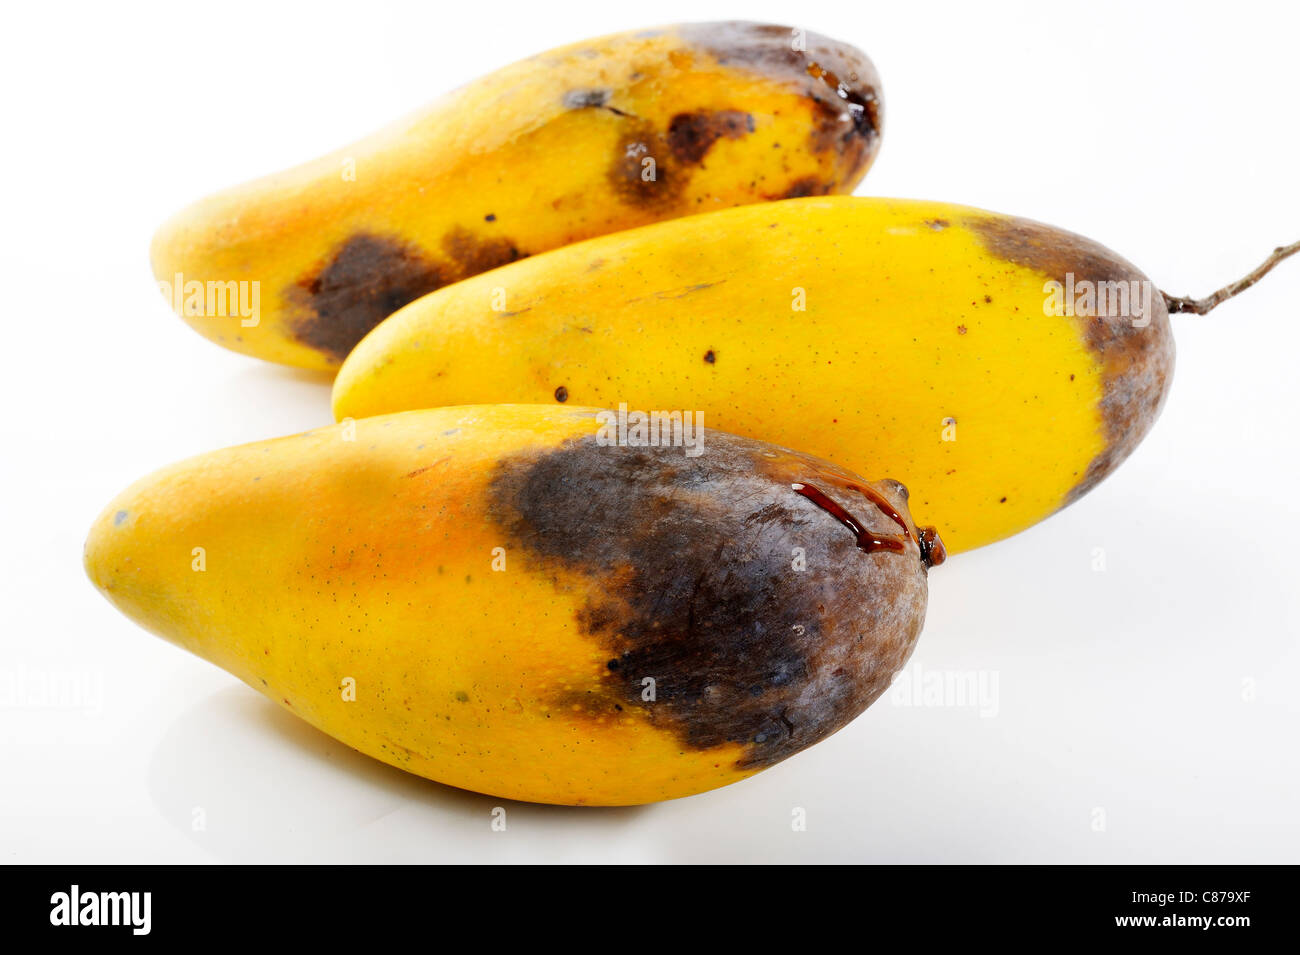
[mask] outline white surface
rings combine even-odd
[[[0,237],[6,304],[0,443],[7,517],[0,557],[2,676],[74,674],[91,689],[89,710],[0,702],[0,858],[5,861],[468,860],[702,860],[1298,862],[1297,767],[1300,595],[1296,357],[1300,352],[1300,261],[1209,318],[1177,317],[1178,372],[1163,420],[1129,463],[1080,503],[1012,541],[956,558],[932,575],[930,620],[913,662],[929,670],[997,674],[996,716],[968,707],[905,707],[884,699],[838,736],[750,781],[699,797],[638,809],[589,811],[508,804],[508,831],[491,832],[489,812],[502,801],[436,786],[365,759],[293,719],[223,672],[139,630],[95,593],[81,572],[81,541],[94,515],[123,486],[161,464],[215,447],[307,429],[330,420],[324,381],[219,350],[170,315],[153,284],[145,255],[153,227],[192,198],[335,148],[496,65],[586,36],[685,19],[816,17],[799,25],[859,43],[883,74],[888,118],[883,152],[860,192],[953,200],[1042,219],[1094,237],[1132,259],[1169,292],[1203,294],[1250,269],[1273,245],[1300,238],[1295,10],[1278,3],[936,3],[565,5],[318,3],[282,8],[261,0],[192,8],[85,4],[76,12],[28,4],[9,12],[0,75],[5,101],[5,211]],[[791,831],[793,808],[807,810],[807,832]],[[1096,547],[1105,548],[1107,571],[1091,569]]]

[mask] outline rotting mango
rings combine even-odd
[[[682,215],[791,196],[852,192],[878,152],[884,115],[879,79],[867,56],[848,44],[786,27],[739,22],[679,25],[594,39],[532,57],[463,86],[418,114],[317,161],[214,195],[178,213],[152,240],[152,267],[172,306],[201,334],[235,351],[290,365],[332,370],[373,326],[403,305],[446,284],[578,240]]]
[[[537,405],[450,408],[385,416],[207,454],[159,471],[122,493],[94,523],[84,557],[90,578],[112,603],[139,624],[216,664],[338,740],[404,770],[459,787],[503,797],[560,804],[635,804],[689,795],[745,778],[823,739],[864,711],[905,663],[921,630],[927,594],[927,568],[944,556],[936,534],[913,524],[900,483],[870,482],[807,455],[713,430],[692,447],[607,441],[606,412]]]
[[[464,403],[569,401],[586,405],[691,409],[724,430],[800,449],[860,472],[884,463],[912,492],[911,506],[919,521],[939,525],[953,553],[1001,539],[1042,520],[1095,486],[1129,455],[1156,420],[1173,373],[1174,345],[1164,297],[1136,267],[1094,241],[1040,223],[947,203],[823,196],[763,204],[662,223],[560,249],[434,293],[398,312],[357,347],[334,381],[336,419]]]

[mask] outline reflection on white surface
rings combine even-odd
[[[575,826],[614,858],[623,857],[620,834],[651,808],[582,809],[533,805],[468,792],[413,776],[352,750],[240,684],[211,695],[178,718],[166,731],[149,764],[149,791],[159,813],[216,861],[494,861],[510,855],[511,835],[526,829],[531,850],[560,862],[583,842],[571,838]],[[493,831],[493,810],[505,809],[506,830]]]

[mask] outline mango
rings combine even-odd
[[[819,196],[750,206],[657,224],[554,251],[438,291],[400,310],[363,341],[341,369],[334,386],[334,411],[339,419],[446,405],[485,402],[563,402],[638,409],[679,408],[702,412],[711,424],[734,433],[799,449],[857,472],[885,464],[910,490],[917,520],[940,527],[953,554],[999,540],[1039,522],[1085,494],[1119,465],[1147,434],[1165,401],[1174,366],[1174,344],[1163,294],[1135,266],[1097,242],[1033,221],[942,202]]]
[[[541,54],[491,73],[365,139],[304,165],[218,193],[181,211],[159,229],[150,248],[154,272],[169,303],[197,332],[230,349],[277,363],[332,371],[371,327],[405,304],[444,285],[576,241],[682,215],[791,196],[852,192],[879,150],[884,111],[878,75],[864,53],[842,42],[782,26],[726,22],[673,26],[597,38]]]
[[[410,411],[210,453],[158,471],[120,494],[94,523],[84,560],[91,580],[115,606],[140,625],[228,671],[337,740],[388,764],[443,783],[505,798],[575,805],[626,805],[685,796],[746,778],[831,735],[878,698],[911,653],[924,619],[928,567],[943,559],[942,542],[909,518],[906,489],[891,480],[872,482],[802,453],[673,420],[644,444],[644,426],[624,428],[607,412],[570,406],[495,406]]]

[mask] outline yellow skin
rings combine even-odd
[[[905,663],[921,627],[927,591],[919,532],[907,517],[906,491],[894,482],[871,483],[804,455],[711,431],[698,458],[678,448],[599,447],[595,410],[552,406],[491,406],[411,412],[215,452],[162,470],[121,493],[91,528],[84,558],[90,578],[117,607],[141,625],[223,668],[325,732],[373,757],[430,779],[503,797],[562,804],[634,804],[688,795],[741,779],[825,737],[862,712]],[[791,489],[809,479],[895,550],[868,551],[832,514]],[[907,534],[861,490],[870,489],[907,524]],[[645,700],[643,677],[657,680],[657,697]],[[807,567],[791,569],[795,546]]]
[[[157,231],[151,251],[154,272],[172,306],[201,334],[235,351],[303,368],[333,369],[369,329],[397,308],[441,286],[514,260],[595,236],[683,215],[789,196],[852,192],[879,148],[882,111],[878,78],[869,60],[853,47],[810,33],[794,51],[790,27],[715,22],[603,37],[542,54],[482,77],[375,135],[308,164],[214,195],[180,212]],[[243,311],[225,298],[243,292]],[[220,286],[209,300],[207,283],[247,283]]]
[[[1173,363],[1173,344],[1163,300],[1153,286],[1148,321],[1089,313],[1081,300],[1079,315],[1045,314],[1047,281],[1147,281],[1134,267],[1094,242],[1036,223],[940,202],[825,197],[753,206],[651,226],[558,250],[433,293],[395,314],[358,347],[335,379],[334,408],[337,419],[467,402],[567,401],[598,406],[702,411],[710,426],[807,451],[856,471],[880,461],[912,490],[911,506],[919,521],[939,525],[951,553],[974,548],[1025,529],[1076,498],[1112,470],[1147,432],[1162,403]]]

